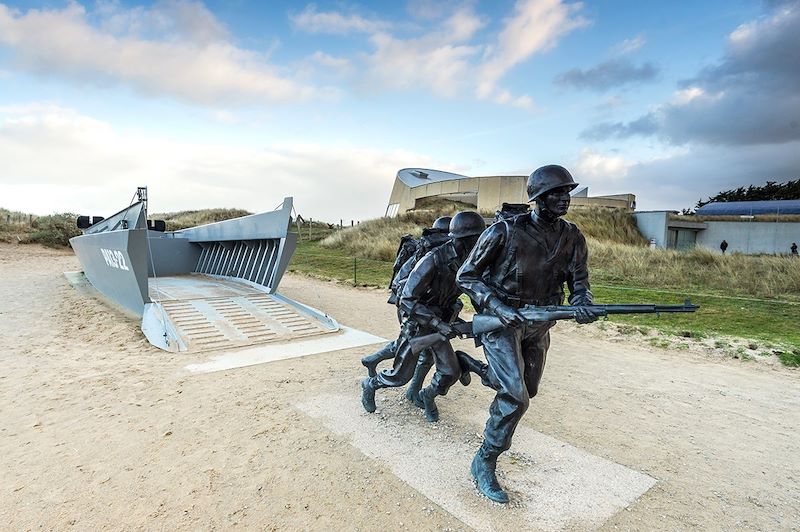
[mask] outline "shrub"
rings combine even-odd
[[[50,247],[61,247],[68,246],[70,238],[80,235],[81,231],[77,228],[76,221],[77,216],[70,213],[63,213],[38,218],[34,220],[32,224],[33,232],[21,241],[24,243],[38,243]]]

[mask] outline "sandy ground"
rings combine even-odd
[[[367,456],[295,406],[319,395],[358,395],[359,358],[371,349],[361,348],[202,375],[189,375],[184,366],[208,360],[212,355],[169,354],[150,347],[134,322],[69,287],[61,272],[79,268],[72,253],[0,243],[0,529],[121,529],[376,530],[464,530],[468,527],[394,475],[386,464]],[[599,329],[560,325],[555,332],[541,389],[521,425],[659,480],[639,500],[604,523],[601,530],[665,530],[800,530],[800,374],[784,368],[710,358],[698,352],[656,349],[624,339],[612,342]],[[283,294],[330,313],[343,324],[389,338],[396,333],[396,321],[382,290],[360,290],[290,275],[283,280]],[[492,394],[479,386],[457,387],[439,403],[443,419],[487,407]],[[396,392],[386,392],[387,411],[402,409],[423,424],[420,413],[403,404]]]

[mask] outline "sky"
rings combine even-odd
[[[433,168],[469,175],[526,175],[544,164],[562,164],[593,195],[635,193],[639,210],[682,209],[730,187],[800,178],[800,1],[721,0],[656,2],[618,0],[570,2],[556,0],[356,2],[128,1],[0,2],[0,207],[42,215],[61,211],[106,216],[126,206],[138,186],[148,186],[151,213],[231,206],[257,212],[271,210],[291,195],[301,216],[330,221],[371,219],[383,215],[397,170],[407,167]]]

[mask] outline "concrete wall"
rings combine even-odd
[[[477,198],[477,209],[481,211],[493,212],[499,209],[502,203],[528,203],[526,187],[528,176],[487,176],[441,181],[410,188],[398,178],[395,180],[389,201],[389,205],[398,204],[397,214],[401,214],[414,208],[418,199],[434,196],[446,196],[450,194],[475,194]],[[573,197],[572,206],[595,206],[630,210],[630,206],[635,203],[635,196],[631,194],[616,195],[599,197]]]
[[[668,243],[667,239],[668,211],[654,211],[650,212],[639,212],[633,213],[639,230],[646,239],[655,239],[656,245],[661,248],[666,248]]]
[[[719,245],[723,239],[727,241],[729,245],[727,253],[737,252],[748,253],[789,254],[792,242],[797,242],[800,246],[800,222],[759,222],[751,221],[734,222],[707,221],[708,228],[697,235],[697,245],[705,247],[716,252],[720,252]]]
[[[625,198],[621,199],[608,197],[573,197],[571,200],[571,206],[582,207],[601,207],[622,209],[627,210],[631,210],[631,204],[636,201]]]

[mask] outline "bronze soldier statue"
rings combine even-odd
[[[401,313],[405,316],[400,335],[396,342],[396,353],[392,369],[383,371],[362,381],[362,404],[367,412],[375,412],[375,391],[381,388],[402,386],[412,378],[419,357],[413,353],[409,341],[414,337],[440,333],[445,337],[453,337],[452,321],[456,318],[461,306],[458,298],[461,292],[455,281],[456,273],[486,226],[484,220],[477,212],[458,212],[450,222],[449,241],[426,254],[416,265],[410,273],[403,289],[400,301]],[[448,339],[444,338],[431,347],[436,365],[436,372],[429,386],[420,393],[427,420],[432,421],[439,419],[434,397],[446,394],[448,390],[461,376],[461,365]]]
[[[400,296],[410,273],[418,261],[430,251],[449,241],[449,227],[452,217],[444,216],[436,219],[430,228],[424,229],[422,236],[418,239],[411,239],[410,235],[403,236],[393,268],[393,275],[390,284],[391,294],[387,302],[398,307],[398,321],[402,324],[403,320],[399,306]],[[426,350],[421,353],[414,375],[405,396],[419,407],[423,406],[418,395],[425,378],[433,365],[433,355],[430,350]],[[378,351],[362,358],[361,363],[368,369],[368,376],[373,377],[377,374],[377,366],[381,361],[395,358],[397,344],[396,340],[388,343]]]
[[[529,405],[529,399],[537,394],[550,341],[549,331],[555,321],[527,322],[518,310],[526,305],[558,305],[563,303],[565,282],[569,290],[569,303],[580,307],[574,318],[580,323],[588,323],[597,319],[596,311],[582,306],[593,304],[587,266],[588,253],[585,238],[574,224],[561,219],[567,212],[570,202],[570,191],[578,185],[564,167],[549,164],[534,171],[528,179],[527,190],[530,202],[536,202],[533,212],[497,222],[484,232],[457,274],[457,283],[475,303],[479,312],[496,315],[505,327],[480,335],[489,368],[464,355],[458,356],[462,365],[479,373],[497,393],[490,407],[490,415],[484,431],[484,442],[473,459],[471,472],[481,492],[495,502],[508,503],[508,497],[497,481],[495,470],[498,456],[509,448],[516,427]]]

